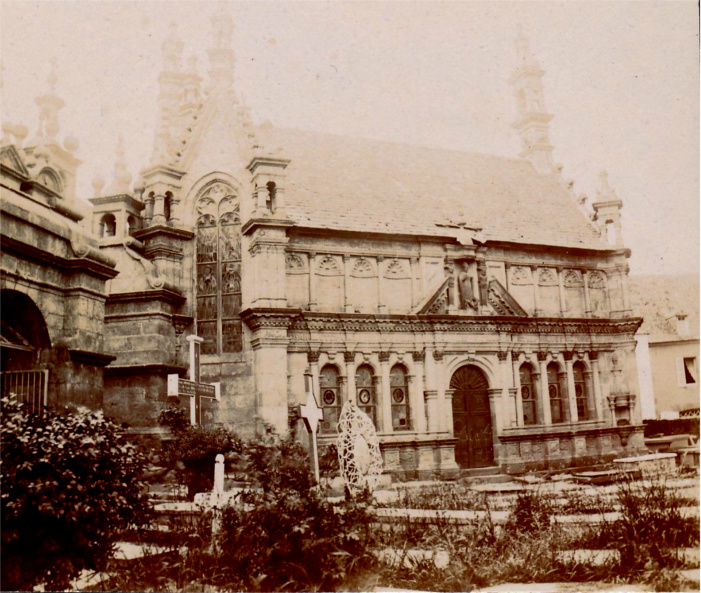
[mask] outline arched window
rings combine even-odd
[[[523,421],[525,425],[537,424],[536,392],[533,377],[533,370],[531,364],[525,363],[520,368],[520,373],[521,394],[523,413]]]
[[[170,220],[172,215],[172,202],[173,194],[170,192],[166,192],[164,199],[164,217],[166,221]]]
[[[407,373],[405,367],[401,365],[395,365],[390,372],[390,383],[392,418],[392,424],[393,430],[411,430],[409,395]]]
[[[590,416],[589,396],[585,378],[585,368],[583,363],[579,361],[573,364],[574,385],[577,409],[578,420],[587,420]]]
[[[62,192],[62,186],[59,175],[53,170],[48,168],[46,168],[41,171],[37,177],[37,181],[46,187],[58,193]]]
[[[116,235],[116,219],[114,215],[109,213],[103,215],[100,221],[100,237],[112,237]]]
[[[268,191],[268,200],[267,200],[270,212],[274,214],[277,208],[276,197],[276,183],[271,181],[267,183],[266,187]]]
[[[358,408],[365,412],[371,419],[377,429],[377,400],[375,386],[375,381],[374,372],[371,366],[365,364],[358,367],[355,377],[356,393],[356,399]]]
[[[552,423],[561,423],[565,421],[565,411],[563,405],[562,391],[559,381],[559,366],[552,361],[547,367],[548,393],[549,395]]]
[[[204,339],[202,354],[232,353],[242,351],[242,328],[239,314],[241,309],[241,238],[238,200],[231,187],[220,182],[215,182],[206,187],[195,202],[197,221],[196,257],[197,334]]]
[[[129,236],[133,236],[134,234],[138,229],[138,222],[136,218],[132,215],[130,215],[127,219],[127,231]]]
[[[336,433],[338,421],[342,405],[342,397],[340,389],[339,373],[336,367],[332,365],[325,365],[320,372],[319,380],[321,396],[321,402],[323,417],[321,428],[321,433]]]

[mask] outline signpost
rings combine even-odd
[[[209,384],[200,382],[200,349],[203,338],[190,334],[187,338],[190,345],[189,352],[189,380],[179,378],[177,374],[168,374],[167,393],[168,397],[190,397],[190,421],[192,425],[202,424],[202,398],[220,401],[220,382]]]
[[[307,400],[306,404],[300,404],[299,409],[300,415],[303,419],[311,437],[310,448],[310,457],[312,462],[315,478],[318,484],[320,480],[317,441],[317,433],[319,422],[323,417],[323,413],[322,409],[317,402],[314,393],[311,373],[305,371],[305,390],[307,393]]]

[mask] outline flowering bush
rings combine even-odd
[[[44,584],[48,590],[70,589],[70,582],[84,569],[102,570],[111,556],[114,544],[121,531],[146,519],[148,512],[147,498],[140,477],[145,463],[137,449],[120,438],[117,426],[98,412],[83,411],[62,415],[47,412],[43,415],[30,414],[21,404],[2,399],[2,457],[0,461],[2,526],[2,590],[31,590],[36,584]]]
[[[188,489],[188,495],[191,499],[199,492],[211,491],[213,484],[213,475],[215,459],[217,454],[233,453],[237,454],[242,451],[242,442],[235,434],[222,427],[210,428],[197,425],[190,425],[183,410],[171,407],[164,410],[160,415],[158,420],[160,424],[170,427],[174,437],[173,441],[166,447],[166,459],[177,468],[180,480]]]

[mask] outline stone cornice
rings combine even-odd
[[[108,305],[119,303],[145,302],[158,300],[163,301],[177,305],[182,305],[186,299],[180,292],[170,288],[164,287],[164,288],[149,290],[135,292],[111,294],[106,301]]]
[[[439,315],[377,315],[355,314],[330,314],[304,312],[293,315],[289,327],[291,331],[378,332],[386,333],[411,331],[412,332],[506,333],[555,334],[613,334],[634,333],[642,322],[642,318],[611,319],[561,318],[516,318],[509,316],[461,316]]]
[[[168,236],[179,240],[188,241],[194,239],[194,232],[183,228],[174,227],[163,225],[154,225],[134,232],[133,237],[143,242],[147,242],[157,236],[162,235]]]
[[[71,359],[73,362],[85,364],[93,366],[104,367],[108,365],[115,360],[117,357],[113,355],[77,349],[69,349],[68,351]]]
[[[183,376],[187,373],[188,369],[182,366],[157,363],[151,364],[116,365],[106,367],[104,372],[106,377],[123,376],[130,376],[137,375],[142,376],[153,375],[164,376],[170,374],[176,374]]]
[[[302,310],[296,309],[283,309],[261,308],[252,309],[248,308],[240,314],[244,323],[253,331],[263,328],[280,328],[289,329],[294,319],[300,316]]]
[[[286,228],[295,226],[295,223],[289,219],[277,218],[270,216],[272,217],[261,217],[249,219],[242,227],[241,232],[243,236],[249,233],[254,229],[260,226],[267,227],[277,227]]]
[[[84,257],[68,258],[57,255],[7,236],[2,236],[2,253],[12,253],[21,257],[37,263],[43,266],[54,268],[65,272],[76,273],[85,273],[106,280],[114,278],[119,272],[115,268],[114,264],[100,255],[97,250],[86,245]]]

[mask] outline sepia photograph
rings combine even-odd
[[[700,66],[698,2],[684,0],[4,0],[0,1],[0,590],[165,592],[312,591],[534,593],[696,591],[701,587],[699,529]]]

